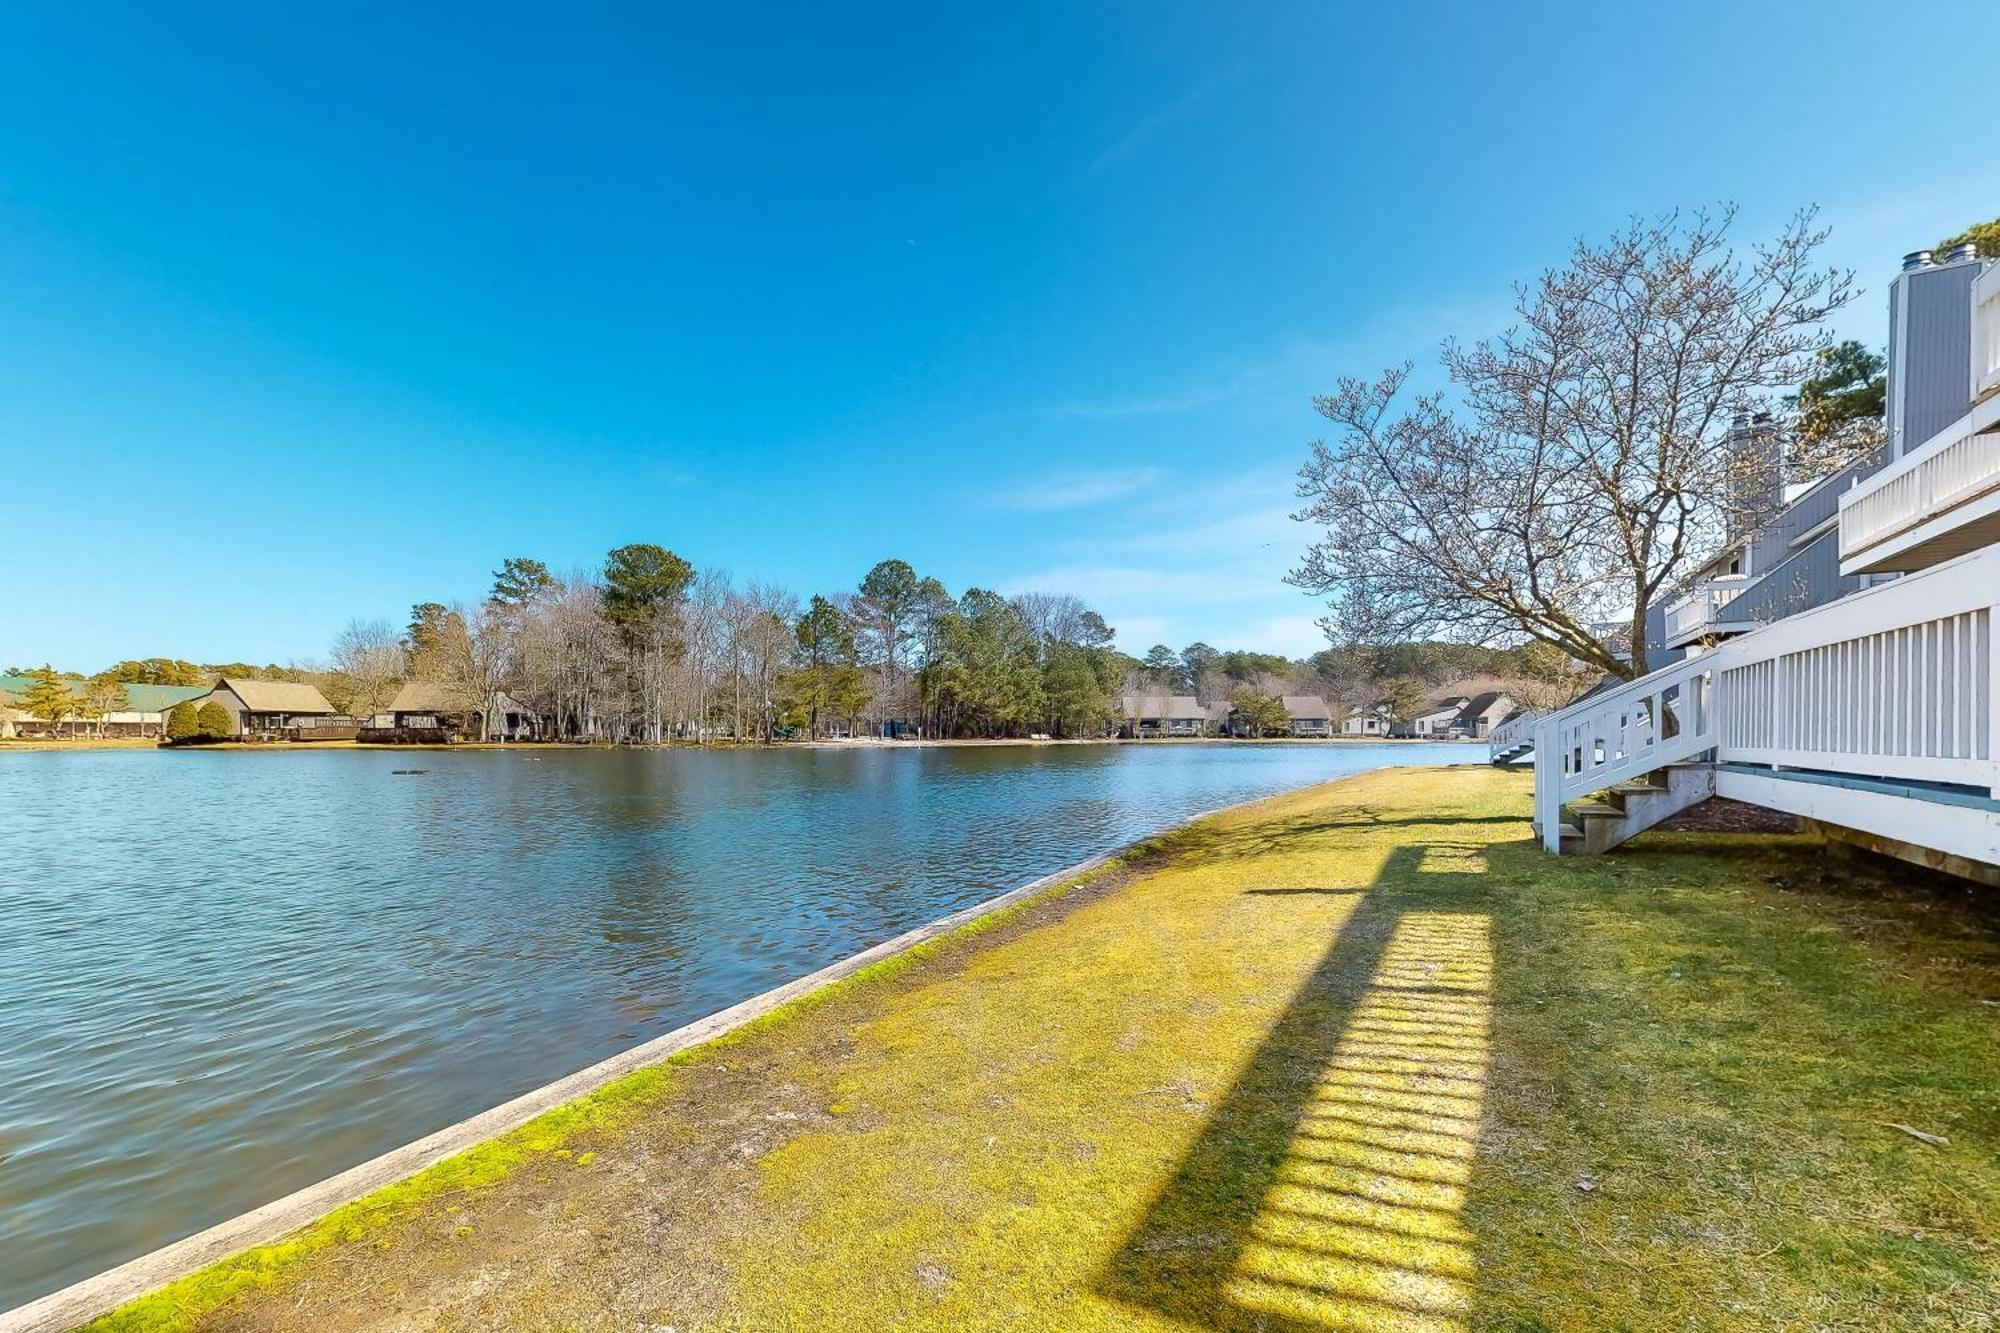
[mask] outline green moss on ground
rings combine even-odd
[[[2000,957],[1988,893],[1946,891],[1907,872],[1836,864],[1803,839],[1752,835],[1651,834],[1608,858],[1554,860],[1527,838],[1528,775],[1459,769],[1392,771],[1285,797],[1166,838],[1125,864],[1117,888],[1026,908],[737,1035],[731,1095],[820,1108],[749,1159],[747,1200],[719,1219],[590,1267],[544,1269],[510,1310],[522,1326],[586,1326],[616,1294],[644,1290],[646,1319],[686,1328],[1380,1329],[1973,1328],[2000,1318]],[[321,1326],[389,1281],[357,1253],[455,1191],[491,1183],[486,1210],[508,1206],[516,1162],[585,1143],[599,1159],[551,1216],[600,1220],[700,1187],[684,1177],[607,1174],[656,1125],[704,1135],[687,1080],[718,1057],[707,1047],[685,1063],[476,1153],[329,1219],[298,1240],[190,1279],[110,1326]],[[457,1326],[509,1301],[462,1276],[517,1264],[556,1241],[536,1225],[455,1267],[398,1271],[395,1294]],[[282,1299],[232,1302],[234,1282],[281,1283]],[[1887,1126],[1896,1122],[1950,1138],[1940,1149]]]

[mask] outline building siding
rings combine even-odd
[[[1902,272],[1892,284],[1888,416],[1890,457],[1898,459],[1965,414],[1971,396],[1971,287],[1984,266],[1976,261]]]

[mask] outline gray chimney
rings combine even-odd
[[[1972,286],[1984,267],[1978,262],[1931,263],[1929,252],[1919,251],[1905,258],[1902,270],[1890,284],[1886,420],[1890,459],[1899,458],[1920,446],[1965,413],[1971,400]],[[1960,247],[1951,252],[1954,260],[1970,247]]]
[[[1976,243],[1968,242],[1954,247],[1945,257],[1944,263],[1954,263],[1978,259],[1980,253]]]

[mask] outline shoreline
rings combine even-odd
[[[314,1227],[340,1210],[389,1189],[405,1186],[456,1158],[488,1148],[542,1119],[610,1091],[627,1078],[665,1067],[814,1000],[885,965],[893,965],[960,932],[1000,920],[1040,899],[1064,896],[1115,864],[1203,821],[1398,769],[1391,765],[1208,809],[1164,826],[1118,848],[1088,858],[886,940],[794,980],[752,996],[329,1177],[0,1314],[0,1333],[57,1333],[82,1326],[186,1278]],[[389,750],[456,747],[377,746]],[[233,749],[276,749],[280,746],[238,746]]]
[[[1558,1309],[1579,1329],[1659,1328],[1703,1307],[1779,1324],[1870,1308],[1896,1327],[1954,1329],[2000,1296],[2000,1266],[1990,1248],[2000,1184],[1979,1092],[1999,1079],[2000,919],[1961,886],[1826,852],[1809,834],[1657,830],[1613,862],[1547,856],[1528,832],[1526,774],[1472,764],[1378,769],[1211,815],[851,974],[260,1246],[119,1306],[88,1333],[315,1333],[330,1328],[534,1327],[1112,1329],[1533,1326]],[[1648,1259],[1607,1283],[1606,1254]]]
[[[655,743],[541,742],[470,741],[445,744],[342,741],[312,742],[221,742],[205,745],[169,748],[150,738],[0,739],[0,753],[121,752],[246,752],[269,753],[345,752],[511,752],[533,754],[547,751],[644,752],[662,751],[903,750],[970,748],[1047,748],[1113,746],[1347,746],[1370,745],[1418,746],[1483,744],[1483,740],[1422,737],[1239,737],[1197,737],[1032,739],[1004,737],[994,738],[893,739],[872,737],[772,742],[721,740],[705,742],[678,740]]]

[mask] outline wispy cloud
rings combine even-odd
[[[1086,167],[1083,178],[1087,181],[1138,153],[1163,131],[1185,117],[1201,103],[1239,75],[1244,67],[1240,62],[1203,79],[1177,97],[1143,116],[1123,135]]]
[[[1273,617],[1254,625],[1246,636],[1247,641],[1263,650],[1281,653],[1294,657],[1309,656],[1328,647],[1328,640],[1315,615]]]
[[[1417,363],[1412,388],[1428,391],[1441,377],[1433,353],[1449,335],[1469,340],[1498,333],[1512,322],[1513,312],[1504,297],[1481,304],[1410,305],[1384,310],[1351,335],[1334,339],[1296,337],[1258,355],[1246,355],[1235,364],[1190,372],[1182,384],[1061,404],[1047,410],[1051,416],[1083,420],[1108,420],[1183,413],[1246,398],[1280,398],[1296,402],[1313,393],[1330,392],[1337,377],[1349,375],[1367,378],[1406,360]]]
[[[1158,467],[1134,467],[1130,468],[1055,473],[996,492],[990,499],[996,507],[1016,511],[1047,512],[1096,506],[1159,487],[1171,474]]]
[[[1046,561],[1002,582],[1002,591],[1055,590],[1075,593],[1101,612],[1117,630],[1119,646],[1135,654],[1162,640],[1176,646],[1200,638],[1222,647],[1245,647],[1299,654],[1324,646],[1312,619],[1315,603],[1283,580],[1313,534],[1289,517],[1290,474],[1282,468],[1264,467],[1205,482],[1200,488],[1158,488],[1139,506],[1107,510],[1087,527],[1038,545]]]
[[[1056,409],[1056,415],[1086,420],[1104,420],[1185,412],[1225,401],[1239,395],[1247,386],[1232,383],[1182,392],[1107,401],[1069,404]]]

